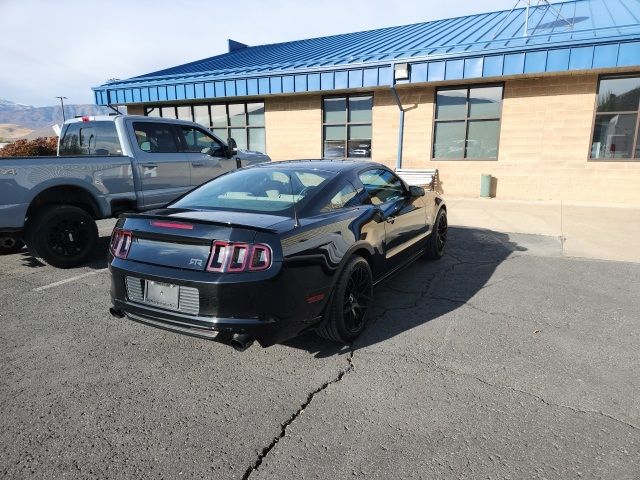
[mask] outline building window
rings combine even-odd
[[[323,158],[371,158],[372,121],[372,115],[373,95],[353,95],[351,96],[329,97],[323,99]]]
[[[460,159],[491,160],[497,159],[502,106],[503,86],[481,86],[477,87],[437,89],[436,98],[432,157],[437,160],[443,159],[462,160]]]
[[[602,78],[599,84],[595,119],[591,149],[591,159],[604,160],[640,160],[639,118],[640,114],[640,76],[628,77]]]
[[[225,140],[229,137],[234,138],[240,149],[248,149],[264,152],[266,144],[265,133],[265,129],[264,102],[250,102],[248,103],[237,103],[210,105],[211,128],[214,133]]]
[[[178,119],[192,121],[201,124],[225,141],[231,136],[237,142],[238,148],[254,150],[265,153],[266,147],[264,102],[247,102],[245,103],[238,103],[201,105],[149,107],[145,109],[147,116],[160,116],[164,118]]]

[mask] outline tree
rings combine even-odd
[[[57,149],[58,137],[47,137],[45,138],[38,138],[34,140],[18,140],[5,146],[6,147],[0,149],[0,157],[40,156],[55,156],[57,153]]]

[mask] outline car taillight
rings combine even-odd
[[[271,248],[267,245],[263,244],[251,244],[220,241],[214,241],[212,247],[206,270],[212,272],[229,272],[260,271],[268,269],[271,266],[272,260]]]
[[[124,230],[118,229],[114,229],[111,238],[110,247],[110,251],[112,255],[118,258],[125,259],[129,252],[132,242],[133,236],[131,231]]]

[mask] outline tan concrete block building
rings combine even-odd
[[[440,190],[446,195],[479,196],[481,175],[492,175],[491,195],[499,198],[640,205],[640,3],[635,11],[619,0],[601,0],[576,0],[567,2],[358,33],[251,48],[230,40],[230,52],[197,62],[94,88],[97,104],[127,105],[129,113],[196,120],[221,138],[234,137],[241,148],[265,151],[275,160],[307,158],[369,159],[402,169],[438,169]]]

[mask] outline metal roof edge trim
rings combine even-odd
[[[250,75],[232,75],[218,77],[174,78],[153,81],[106,84],[93,88],[96,105],[148,103],[170,101],[183,101],[222,98],[237,98],[278,94],[331,91],[358,88],[368,88],[390,85],[392,80],[391,67],[392,63],[405,62],[412,64],[411,78],[407,83],[417,83],[484,78],[595,69],[640,66],[640,35],[639,38],[604,42],[576,42],[557,46],[533,47],[524,51],[521,47],[510,50],[471,52],[465,54],[400,58],[391,60],[307,69],[288,70]]]

